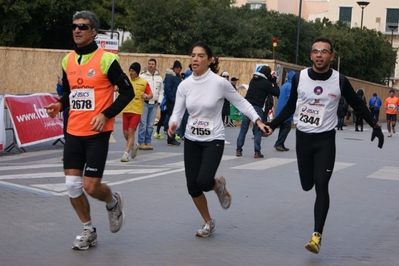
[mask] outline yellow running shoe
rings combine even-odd
[[[307,250],[316,254],[318,254],[320,249],[322,237],[320,233],[316,232],[314,232],[311,239],[307,244],[305,247]]]
[[[154,133],[154,137],[158,139],[163,140],[164,138],[162,134],[158,133]]]

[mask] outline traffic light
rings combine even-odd
[[[278,43],[277,37],[273,37],[272,42],[273,40],[273,47],[277,47],[277,41]]]

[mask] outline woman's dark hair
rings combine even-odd
[[[194,48],[197,47],[202,47],[205,51],[209,60],[210,57],[212,59],[212,63],[209,66],[212,72],[217,73],[219,72],[219,65],[218,67],[219,61],[219,57],[217,57],[213,56],[213,54],[212,50],[209,45],[201,41],[197,41],[192,47],[190,51],[190,55],[191,54]]]
[[[272,77],[271,74],[271,68],[268,66],[264,65],[259,71],[259,73],[261,73],[265,75],[267,79],[268,77],[269,81]]]

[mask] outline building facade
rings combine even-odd
[[[386,35],[388,40],[391,42],[394,49],[399,49],[399,0],[375,0],[371,1],[335,0],[249,0],[237,0],[235,6],[249,5],[250,8],[258,8],[265,7],[269,10],[273,10],[282,13],[299,14],[299,6],[302,1],[301,17],[305,20],[312,21],[326,17],[333,22],[338,21],[342,21],[351,27],[365,27],[369,29],[374,29],[381,32]],[[389,86],[399,88],[399,66],[398,61],[389,80]]]

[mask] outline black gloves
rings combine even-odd
[[[373,130],[371,137],[371,141],[373,141],[375,138],[376,136],[378,139],[378,147],[381,148],[383,147],[384,141],[384,135],[382,133],[381,127],[374,127]]]

